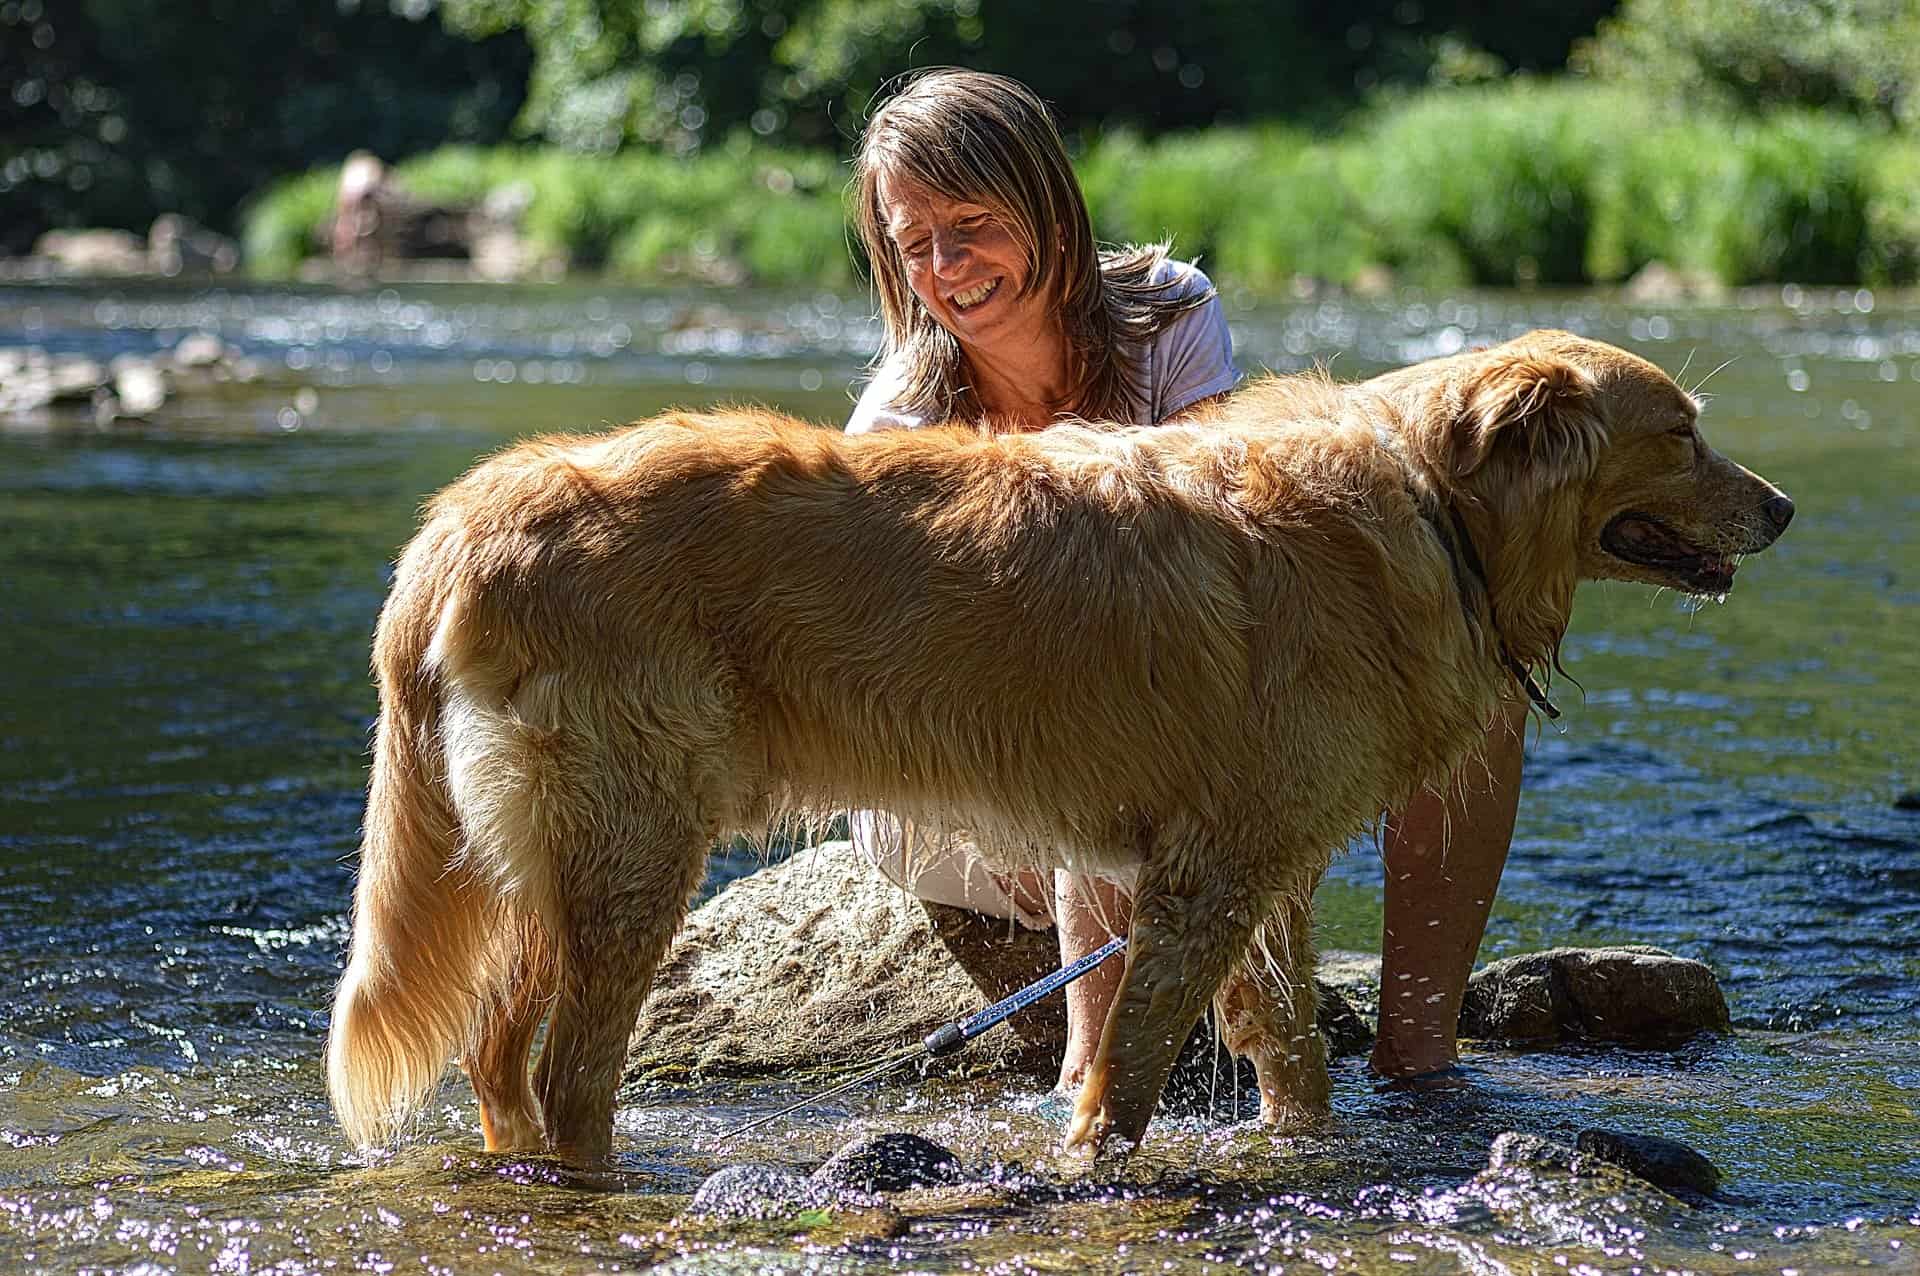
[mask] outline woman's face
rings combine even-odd
[[[986,206],[945,196],[911,180],[882,172],[877,187],[885,228],[900,255],[909,285],[933,319],[970,349],[992,351],[1026,340],[1032,327],[1047,318],[1041,298],[1020,296],[1028,276],[1027,254],[1001,214]]]

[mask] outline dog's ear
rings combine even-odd
[[[1604,425],[1600,417],[1595,382],[1583,369],[1563,358],[1540,352],[1490,352],[1488,361],[1470,375],[1459,420],[1453,424],[1450,467],[1455,478],[1466,478],[1498,455],[1510,457],[1549,482],[1563,481],[1590,470],[1604,441]]]

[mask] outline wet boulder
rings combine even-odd
[[[110,389],[110,374],[106,365],[89,357],[73,355],[50,355],[39,347],[0,349],[0,413],[26,413],[72,405],[84,408],[91,404],[96,395]]]
[[[859,1138],[843,1146],[815,1171],[810,1181],[835,1192],[878,1193],[947,1185],[957,1180],[960,1163],[951,1151],[919,1135],[903,1131]]]
[[[686,1074],[750,1076],[855,1066],[896,1051],[952,1019],[972,1014],[1055,965],[1052,937],[955,910],[928,910],[884,878],[845,843],[830,843],[738,879],[691,914],[656,975],[654,987],[630,1041],[629,1078]],[[1064,1018],[1057,1005],[1042,1005],[1015,1017],[1008,1026],[974,1042],[956,1059],[984,1065],[1035,1066],[1060,1047]]]
[[[231,238],[221,235],[177,213],[165,213],[156,218],[149,230],[146,243],[149,270],[168,276],[230,273],[239,266],[240,254],[238,244]]]
[[[1510,1130],[1495,1137],[1489,1150],[1487,1166],[1452,1195],[1473,1199],[1509,1225],[1525,1231],[1542,1230],[1550,1234],[1572,1218],[1623,1218],[1633,1227],[1685,1214],[1688,1205],[1620,1167],[1551,1138]]]
[[[694,1215],[727,1219],[776,1219],[790,1216],[803,1210],[824,1208],[832,1203],[833,1191],[790,1169],[773,1165],[745,1164],[723,1168],[704,1180],[693,1196],[687,1212]]]
[[[97,406],[97,416],[109,414],[114,417],[149,418],[165,405],[170,389],[166,372],[152,361],[141,356],[121,355],[111,362],[112,386],[111,398]]]
[[[1577,1192],[1586,1196],[1621,1195],[1666,1207],[1698,1203],[1718,1190],[1719,1173],[1705,1157],[1682,1143],[1654,1136],[1593,1129],[1582,1132],[1573,1146],[1535,1134],[1507,1130],[1495,1137],[1489,1151],[1488,1165],[1469,1186],[1505,1196],[1555,1195],[1554,1185],[1578,1184]]]
[[[1594,1128],[1581,1131],[1577,1139],[1577,1149],[1580,1153],[1618,1166],[1651,1183],[1683,1198],[1715,1196],[1720,1186],[1720,1171],[1704,1155],[1683,1143],[1663,1137]]]
[[[1058,942],[1053,930],[1029,930],[957,908],[922,904],[891,883],[844,842],[826,843],[742,878],[693,911],[661,967],[630,1042],[626,1074],[631,1081],[684,1075],[755,1076],[855,1066],[897,1051],[950,1021],[970,1016],[1058,968]],[[961,1068],[1008,1068],[1041,1077],[1057,1067],[1065,1039],[1064,999],[1056,994],[1025,1010],[951,1058]],[[1334,1028],[1334,1052],[1366,1047],[1367,1027],[1335,991],[1322,987],[1322,1020]],[[1212,1037],[1204,1024],[1205,1043],[1190,1043],[1189,1054],[1210,1054]]]
[[[1727,1005],[1714,975],[1705,965],[1650,946],[1630,945],[1590,949],[1558,948],[1495,961],[1473,975],[1463,1005],[1459,1032],[1473,1038],[1522,1041],[1597,1040],[1652,1046],[1674,1045],[1703,1032],[1724,1032],[1730,1027]]]
[[[217,334],[196,331],[185,336],[175,346],[171,355],[171,362],[179,369],[211,368],[232,357],[233,352]]]
[[[1622,286],[1623,298],[1632,303],[1665,305],[1695,301],[1714,301],[1724,298],[1727,288],[1709,272],[1674,267],[1665,262],[1656,260],[1647,263]]]
[[[79,229],[75,230],[50,230],[39,236],[32,248],[33,257],[49,263],[55,272],[67,276],[108,277],[146,274],[149,268],[146,243],[139,236],[123,230],[103,229]]]

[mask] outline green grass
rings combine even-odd
[[[292,274],[309,254],[326,251],[319,238],[331,217],[339,179],[338,166],[316,170],[282,181],[253,202],[243,218],[242,248],[248,269],[258,275],[283,276]]]
[[[1675,115],[1627,88],[1519,77],[1497,85],[1429,91],[1382,103],[1325,138],[1279,127],[1228,128],[1148,140],[1121,131],[1096,138],[1076,161],[1100,237],[1117,243],[1172,239],[1180,255],[1200,258],[1217,281],[1263,291],[1284,290],[1302,278],[1344,284],[1388,274],[1400,283],[1500,286],[1609,284],[1655,261],[1725,282],[1912,283],[1920,273],[1920,139],[1846,117],[1793,110],[1762,118]],[[522,229],[540,252],[623,280],[734,279],[775,286],[843,288],[857,279],[844,223],[845,165],[830,153],[782,151],[737,139],[689,160],[641,150],[593,157],[546,149],[447,148],[399,166],[398,180],[437,202],[476,202],[501,186],[523,182],[530,197]],[[330,210],[335,169],[293,177],[258,199],[247,221],[245,248],[255,271],[284,274],[315,250]]]

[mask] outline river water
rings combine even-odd
[[[0,289],[0,342],[111,357],[215,331],[261,362],[263,379],[178,401],[150,425],[15,417],[0,428],[0,1271],[818,1271],[1477,1270],[1920,1271],[1920,815],[1895,805],[1920,779],[1920,308],[1864,293],[1787,289],[1716,306],[1634,307],[1592,296],[1463,295],[1275,303],[1228,297],[1243,367],[1292,370],[1319,358],[1347,377],[1547,325],[1574,327],[1709,381],[1708,436],[1793,495],[1800,513],[1780,545],[1746,565],[1731,601],[1699,607],[1624,585],[1585,589],[1567,649],[1566,719],[1533,741],[1519,833],[1482,959],[1565,943],[1649,942],[1709,963],[1722,980],[1737,1029],[1673,1052],[1467,1048],[1479,1084],[1463,1097],[1376,1095],[1354,1060],[1335,1066],[1335,1128],[1312,1138],[1270,1139],[1223,1095],[1208,1110],[1161,1122],[1143,1154],[1092,1174],[1054,1157],[1058,1115],[1019,1079],[895,1081],[804,1112],[719,1155],[701,1136],[806,1092],[812,1078],[656,1087],[622,1096],[617,1179],[587,1184],[544,1162],[482,1155],[470,1093],[453,1083],[424,1137],[393,1156],[356,1157],[329,1119],[318,1060],[344,936],[371,714],[366,645],[392,559],[423,496],[514,436],[617,424],[669,405],[754,400],[834,423],[874,335],[864,302],[846,298],[411,285],[356,293],[140,286]],[[961,1156],[969,1186],[897,1201],[899,1213],[725,1223],[683,1215],[701,1177],[740,1159],[810,1167],[851,1134],[891,1129],[927,1133]],[[1480,1176],[1494,1135],[1516,1129],[1566,1140],[1590,1125],[1678,1137],[1725,1174],[1720,1198],[1695,1204],[1546,1176]],[[1379,864],[1361,852],[1341,859],[1319,896],[1323,946],[1378,944]]]

